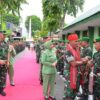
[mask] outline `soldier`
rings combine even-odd
[[[77,88],[77,73],[78,69],[76,68],[80,67],[78,66],[83,64],[83,60],[82,62],[80,58],[80,53],[78,49],[77,48],[77,44],[78,38],[77,34],[72,34],[68,36],[69,44],[67,44],[66,59],[66,70],[63,71],[66,71],[65,75],[64,75],[66,80],[65,83],[65,90],[64,88],[65,91],[63,100],[74,100],[75,96],[76,96]]]
[[[42,86],[43,82],[42,71],[43,65],[41,61],[41,56],[40,57],[40,83]],[[42,54],[45,50],[43,43],[41,46],[41,54],[42,56]]]
[[[58,62],[57,61],[57,65],[58,73],[59,71],[61,75],[63,75],[64,63],[63,57],[62,57],[64,54],[64,44],[61,40],[59,44],[57,47],[57,51],[56,51]]]
[[[38,42],[37,42],[35,47],[36,49],[36,62],[39,63],[41,52],[41,48],[40,47],[41,43],[40,42],[42,41],[38,40]]]
[[[81,48],[82,46],[81,53],[81,59],[86,59],[85,64],[84,64],[80,67],[80,71],[78,72],[80,72],[79,77],[80,75],[80,81],[79,79],[80,82],[79,83],[81,84],[84,91],[83,91],[86,96],[88,93],[88,83],[89,79],[88,81],[89,77],[89,72],[90,72],[86,65],[88,61],[88,60],[92,59],[92,50],[90,46],[89,45],[89,37],[83,37],[81,40]]]
[[[16,52],[13,45],[13,41],[11,40],[10,39],[9,46],[10,60],[8,70],[9,77],[10,83],[11,86],[15,86],[14,81],[13,77],[14,79],[14,58],[16,54]]]
[[[9,64],[9,56],[10,56],[8,52],[8,46],[4,41],[4,36],[1,32],[0,34],[0,93],[2,96],[6,96],[6,92],[5,94],[4,90],[6,82],[7,68],[7,67]]]
[[[99,37],[95,39],[95,48],[97,52],[96,53],[95,52],[93,56],[94,68],[94,76],[95,74],[94,81],[94,91],[93,89],[94,96],[94,100],[100,100],[100,37]]]
[[[52,41],[49,41],[44,44],[45,48],[45,50],[42,54],[41,61],[43,65],[42,71],[43,81],[43,89],[45,100],[49,100],[49,98],[52,100],[56,100],[56,98],[54,98],[54,87],[55,83],[56,71],[56,62],[57,58],[56,60],[56,55],[52,49],[54,46],[52,43]]]

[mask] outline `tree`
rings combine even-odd
[[[58,28],[62,28],[64,25],[64,21],[66,13],[67,14],[74,16],[76,16],[76,15],[80,8],[81,11],[84,3],[84,0],[42,0],[43,9],[44,21],[46,25],[44,25],[48,27],[46,28],[50,28],[47,30],[53,31],[57,29]]]
[[[59,1],[62,3],[60,3],[62,8],[62,16],[60,24],[61,29],[63,26],[64,28],[64,22],[66,14],[76,17],[77,14],[79,10],[83,11],[83,8],[84,0],[63,0]]]
[[[60,23],[59,22],[60,18],[61,20],[61,15],[62,11],[60,6],[58,5],[60,5],[58,1],[58,0],[53,1],[55,0],[42,0],[43,10],[44,19],[42,20],[44,21],[43,26],[44,30],[46,27],[49,32],[53,32],[56,31],[56,30],[59,26]]]
[[[23,4],[27,3],[26,0],[0,0],[0,9],[3,10],[4,10],[8,12],[12,12],[14,14],[19,14],[19,13],[21,9],[21,4]]]
[[[2,22],[3,16],[3,14],[8,13],[9,13],[9,12],[14,14],[15,15],[19,15],[20,17],[20,13],[19,13],[21,9],[21,4],[27,4],[26,0],[0,0],[0,21],[1,25],[0,29],[2,30],[2,24],[3,20]]]
[[[20,19],[18,16],[14,16],[13,14],[5,14],[3,17],[3,21],[5,22],[9,22],[15,24],[15,25],[19,25]]]
[[[32,31],[41,30],[41,22],[40,18],[34,15],[30,16],[29,16],[26,18],[25,25],[28,31],[29,29],[29,21],[31,17],[31,25]]]

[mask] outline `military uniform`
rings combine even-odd
[[[88,69],[88,72],[87,69],[87,68],[86,64],[84,64],[80,67],[79,72],[81,72],[81,76],[80,73],[78,77],[80,78],[78,78],[79,82],[77,83],[80,83],[83,87],[85,93],[85,95],[87,91],[88,93],[88,87],[89,75],[90,69]],[[92,50],[90,46],[88,44],[87,46],[83,46],[81,50],[81,58],[86,58],[87,56],[88,59],[92,59]],[[84,41],[88,43],[89,42],[89,38],[87,37],[83,37],[81,41]],[[84,74],[87,72],[87,74],[87,75]]]
[[[41,61],[41,55],[40,57],[40,83],[42,86],[43,82],[42,71],[43,65]],[[43,45],[42,44],[41,53],[42,54],[45,50],[45,49]]]
[[[2,92],[5,87],[6,81],[7,69],[7,65],[6,64],[2,65],[0,63],[0,92],[2,95]],[[0,59],[3,60],[8,60],[8,45],[4,42],[0,42]]]
[[[70,44],[70,43],[65,46],[67,47],[66,50],[67,50],[65,56],[66,63],[66,67],[64,69],[65,85],[64,90],[64,95],[63,100],[74,100],[74,99],[76,95],[77,87],[77,83],[76,85],[77,81],[77,68],[78,66],[74,65],[76,66],[72,66],[71,63],[71,62],[75,62],[74,63],[80,60],[80,55],[78,51],[77,52],[76,48],[72,47]],[[72,40],[77,41],[78,39],[78,38],[77,34],[72,34],[68,36],[68,40],[70,41],[74,41]]]
[[[35,47],[36,49],[36,60],[38,64],[40,59],[41,54],[41,50],[40,45],[41,45],[40,41],[38,41]]]
[[[64,48],[65,50],[64,46],[58,46],[57,49],[57,54],[56,52],[58,61],[57,64],[57,70],[61,73],[59,74],[63,75],[64,65],[64,59],[62,57],[64,54]]]
[[[96,75],[94,79],[94,96],[98,98],[98,100],[100,100],[100,76],[97,75],[97,73],[100,73],[100,51],[99,51],[95,53],[93,57],[94,63],[95,63],[94,66],[94,74]]]
[[[14,79],[13,81],[14,75],[14,58],[16,54],[16,52],[12,44],[9,45],[9,51],[10,57],[9,61],[10,59],[9,64],[8,71],[10,83],[11,86],[14,86]]]
[[[100,74],[100,48],[96,53],[95,52],[93,56],[94,68],[94,75],[95,73],[94,80],[94,87],[93,91],[95,99],[93,100],[100,100],[100,75],[98,75],[98,72]],[[98,42],[99,43],[99,47],[100,47],[100,37],[98,37],[97,39],[96,37],[96,42]]]
[[[46,42],[44,45],[46,50],[42,53],[41,62],[43,65],[42,71],[43,81],[43,89],[45,100],[49,100],[49,97],[47,96],[50,96],[50,99],[52,96],[52,100],[56,100],[54,97],[54,87],[55,83],[56,71],[56,65],[55,67],[51,65],[55,62],[56,62],[57,58],[56,60],[56,54],[55,56],[54,50],[52,50],[50,46],[52,45],[52,42],[50,41]],[[49,90],[48,92],[49,88],[50,86],[50,92]],[[49,92],[49,94],[47,93]]]
[[[65,57],[66,64],[65,62],[66,66],[65,64],[66,67],[64,69],[64,76],[66,80],[65,82],[64,93],[64,98],[67,98],[63,100],[67,100],[70,96],[73,100],[75,96],[75,91],[70,88],[70,66],[69,62],[74,60],[74,58],[71,52],[69,51],[67,51],[66,54],[66,59]]]

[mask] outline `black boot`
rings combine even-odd
[[[6,93],[2,90],[4,90],[4,88],[0,88],[0,93],[2,96],[6,96]]]

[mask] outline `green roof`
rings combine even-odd
[[[99,5],[91,9],[77,18],[71,23],[65,27],[64,26],[63,30],[81,21],[86,19],[87,18],[91,17],[91,16],[95,15],[95,14],[100,12],[100,3]]]

